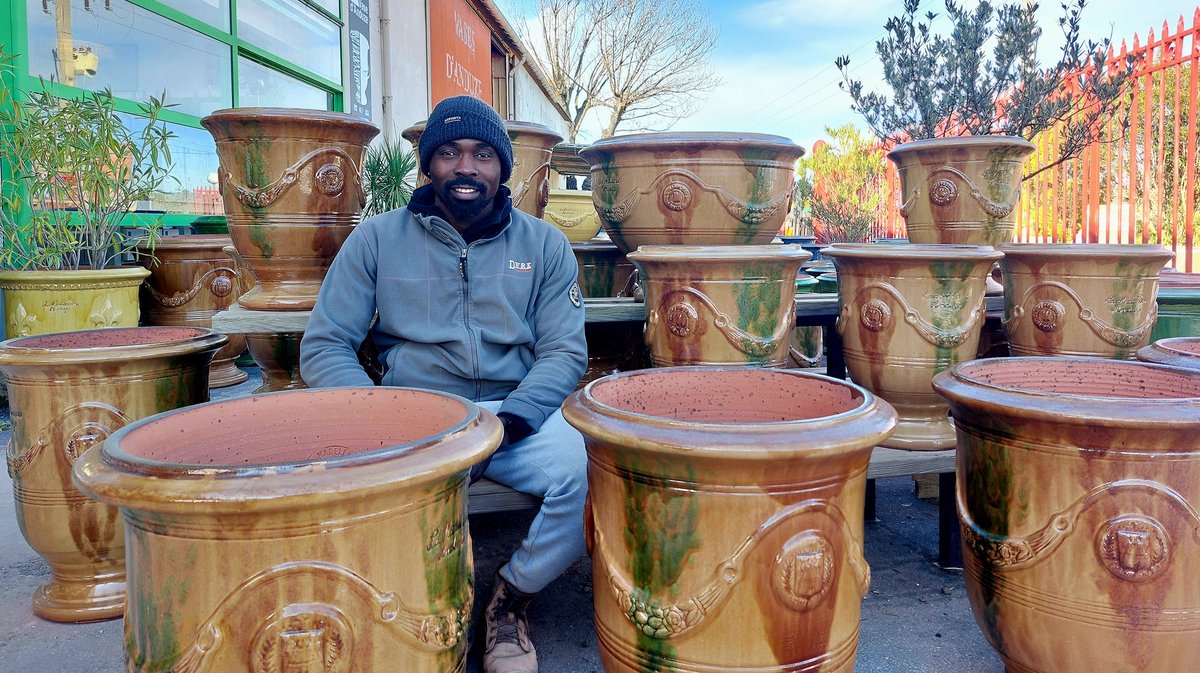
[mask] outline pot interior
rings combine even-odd
[[[1136,400],[1159,399],[1195,400],[1200,397],[1200,373],[1130,361],[1105,360],[1088,358],[1002,358],[973,361],[957,366],[955,377],[968,381],[1021,392]]]
[[[1178,353],[1191,356],[1200,356],[1200,338],[1196,337],[1179,337],[1164,339],[1154,344],[1168,352]]]
[[[161,344],[188,340],[206,335],[210,331],[196,328],[164,326],[160,327],[145,327],[111,328],[48,334],[15,339],[9,342],[10,347],[35,350],[79,349]]]
[[[209,403],[163,414],[131,426],[118,436],[119,442],[107,442],[104,451],[131,470],[156,473],[169,465],[213,469],[339,461],[348,463],[369,462],[376,456],[362,455],[385,448],[409,450],[464,425],[471,411],[464,400],[427,391],[386,388],[345,388],[337,389],[291,391]],[[387,451],[387,457],[395,457],[395,451]]]
[[[759,369],[687,368],[668,368],[613,376],[590,383],[590,394],[595,401],[621,411],[670,420],[709,423],[759,423],[813,420],[852,411],[861,407],[866,400],[862,391],[846,383],[820,376]]]

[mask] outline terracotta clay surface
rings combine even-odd
[[[915,141],[896,146],[886,155],[896,165],[900,181],[900,213],[905,218],[908,239],[917,244],[962,244],[995,246],[1012,240],[1024,160],[1036,150],[1033,144],[1021,138],[1008,136],[968,136]]]
[[[154,261],[144,258],[142,264],[152,272],[141,287],[142,322],[146,325],[181,325],[210,328],[213,314],[232,305],[240,293],[238,273],[232,260],[222,248],[232,245],[232,239],[222,235],[190,235],[160,238],[154,246]],[[235,360],[245,349],[245,336],[238,334],[228,334],[229,341],[214,357],[209,379],[211,387],[231,386],[245,381],[249,375],[236,367]]]
[[[258,285],[237,300],[241,306],[254,310],[311,310],[329,264],[354,226],[359,222],[366,198],[360,174],[365,147],[380,130],[363,118],[336,112],[274,108],[241,108],[218,110],[200,121],[214,137],[220,164],[218,179],[233,244],[252,269]]]
[[[935,377],[933,387],[949,400],[958,434],[957,493],[968,593],[978,624],[1011,673],[1090,673],[1094,671],[1132,671],[1162,673],[1188,670],[1200,649],[1200,562],[1197,509],[1200,499],[1200,372],[1135,362],[1090,358],[1015,357],[978,360],[961,364]]]
[[[124,627],[128,671],[243,671],[254,673],[363,670],[426,673],[465,670],[466,631],[472,610],[472,560],[466,512],[466,478],[469,467],[492,453],[502,437],[502,426],[494,416],[461,398],[431,392],[395,388],[343,388],[277,393],[199,405],[129,426],[81,457],[73,474],[82,490],[120,508],[129,542],[129,606]]]
[[[863,389],[844,381],[794,371],[739,368],[677,367],[619,374],[594,381],[563,404],[564,417],[585,435],[589,459],[589,502],[585,524],[592,556],[595,620],[602,664],[607,673],[643,673],[647,671],[728,671],[850,673],[854,667],[861,602],[871,577],[862,553],[862,521],[866,470],[872,447],[887,436],[896,422],[892,408]]]
[[[572,243],[571,247],[576,259],[579,270],[578,281],[583,297],[588,298],[626,296],[632,291],[630,277],[635,273],[635,267],[618,247],[610,242],[599,240],[585,242]]]
[[[1191,337],[1177,337],[1162,339],[1139,350],[1137,356],[1139,360],[1195,370],[1200,370],[1200,335]]]
[[[0,371],[7,379],[14,434],[7,455],[8,472],[13,481],[17,520],[28,543],[49,565],[53,577],[32,596],[34,613],[53,621],[80,622],[121,617],[126,600],[124,539],[116,508],[91,500],[77,490],[71,480],[72,464],[88,449],[125,424],[150,415],[208,400],[208,369],[214,353],[226,343],[226,337],[203,329],[184,327],[110,328],[18,338],[0,343]]]
[[[138,288],[149,274],[148,270],[139,267],[96,270],[62,271],[0,271],[0,288],[4,295],[4,313],[6,333],[9,338],[68,331],[113,327],[137,327],[139,320]]]
[[[272,392],[307,388],[300,371],[300,343],[304,332],[284,332],[282,333],[251,333],[246,335],[247,348],[260,370],[263,383],[253,393]]]
[[[784,137],[751,133],[675,132],[627,135],[603,139],[579,152],[591,165],[593,200],[603,226],[614,243],[628,254],[643,245],[699,245],[768,244],[783,225],[790,202],[795,163],[804,150]]]
[[[822,251],[838,266],[839,310],[837,329],[842,338],[847,369],[852,379],[894,405],[901,420],[884,447],[916,450],[940,450],[955,447],[955,432],[948,418],[946,404],[929,386],[933,376],[959,362],[975,358],[986,314],[984,303],[986,277],[1001,254],[989,246],[837,244]]]
[[[600,221],[595,209],[590,191],[552,189],[542,218],[564,232],[572,243],[587,242],[597,235],[600,229]]]
[[[1013,355],[1070,355],[1134,359],[1136,351],[1147,344],[1157,315],[1156,297],[1160,272],[1174,254],[1159,245],[1054,244],[1010,243],[999,247],[1006,255],[1000,263],[1004,285],[1004,325]]]
[[[795,280],[799,267],[810,255],[798,245],[764,245],[760,246],[645,246],[627,256],[639,269],[648,312],[645,337],[654,366],[672,366],[697,364],[783,366],[789,357],[788,344],[795,322]]]

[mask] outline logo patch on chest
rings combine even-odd
[[[523,272],[531,272],[533,269],[533,262],[522,262],[509,259],[508,264],[508,269],[511,270]]]

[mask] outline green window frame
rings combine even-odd
[[[337,14],[331,12],[315,0],[279,0],[297,4],[327,20],[335,27],[338,37],[338,62],[340,82],[326,78],[300,65],[238,37],[238,0],[229,0],[229,31],[224,31],[156,0],[122,0],[160,16],[230,48],[231,101],[234,107],[240,107],[239,74],[241,57],[321,90],[327,94],[327,110],[345,111],[347,80],[345,74],[347,54],[345,23],[346,0],[336,0]],[[0,0],[0,24],[0,44],[16,56],[12,65],[13,81],[18,96],[42,86],[41,79],[30,75],[28,32],[27,0]],[[169,123],[199,129],[201,117],[172,110],[163,110],[160,119]],[[80,96],[90,89],[54,82],[45,82],[46,89],[60,97]],[[118,111],[140,117],[139,101],[115,98],[115,105]],[[162,222],[168,226],[184,226],[196,218],[195,214],[166,214]],[[93,0],[94,11],[103,11],[104,0]],[[0,170],[9,170],[5,157],[0,156]]]

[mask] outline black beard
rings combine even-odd
[[[483,183],[463,177],[459,177],[442,184],[437,190],[440,199],[451,217],[457,221],[471,221],[490,205],[493,199],[487,197],[487,188]],[[476,189],[480,194],[480,198],[467,202],[460,201],[452,197],[451,190],[460,186]]]

